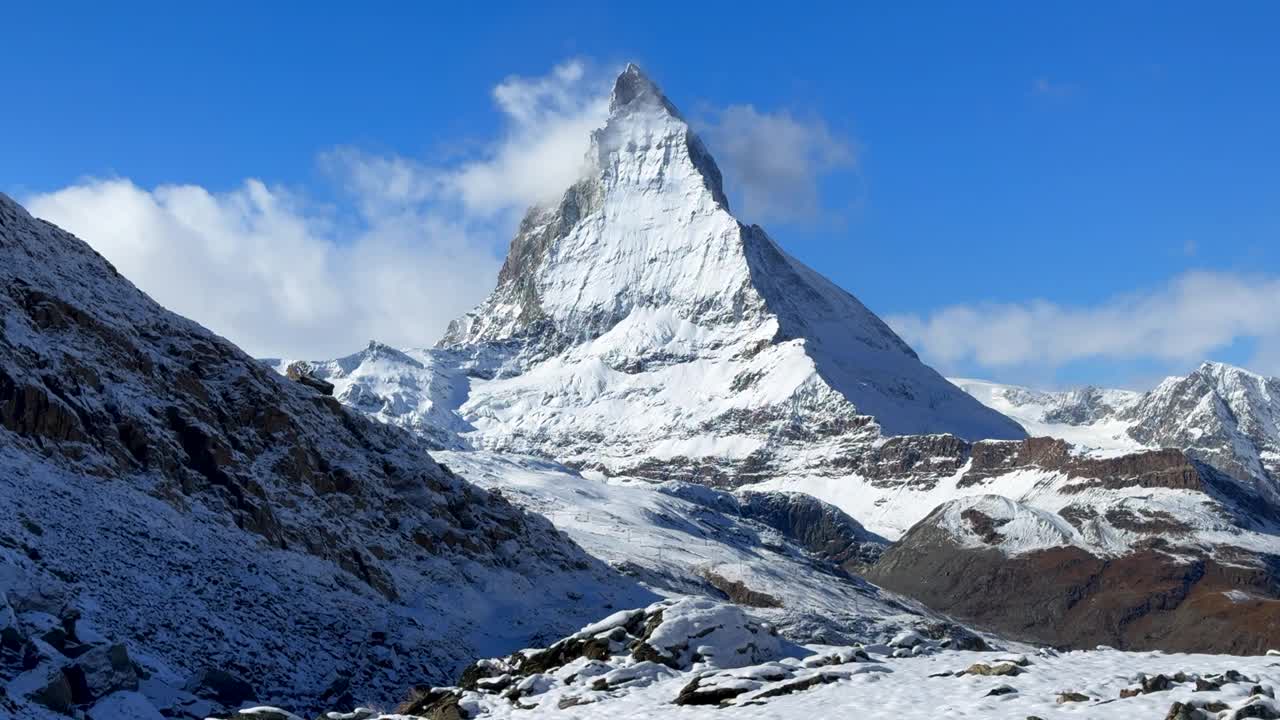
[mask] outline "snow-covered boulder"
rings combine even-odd
[[[686,598],[667,605],[655,606],[658,623],[643,639],[643,645],[637,651],[637,658],[644,654],[672,667],[685,668],[697,663],[719,668],[732,668],[756,664],[779,657],[785,645],[771,626],[751,619],[738,607],[702,598]]]

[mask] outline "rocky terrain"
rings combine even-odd
[[[524,513],[494,493],[471,485],[436,463],[412,435],[366,419],[324,393],[323,384],[291,381],[272,372],[224,340],[156,305],[82,242],[0,196],[0,523],[0,618],[4,627],[0,703],[21,704],[25,712],[87,710],[95,720],[117,716],[101,703],[151,703],[175,717],[197,717],[253,698],[315,703],[338,697],[390,698],[411,681],[445,682],[476,655],[556,636],[608,610],[654,596],[581,550],[540,516]]]
[[[1280,718],[1280,705],[1273,696],[1280,677],[1279,655],[1250,658],[1120,652],[1108,649],[1064,653],[1013,646],[1000,648],[961,648],[917,632],[903,632],[876,643],[853,646],[804,645],[787,642],[767,623],[741,608],[698,599],[683,599],[617,612],[549,645],[477,662],[465,671],[455,687],[416,688],[394,709],[362,708],[351,714],[330,714],[333,720],[480,718],[598,717],[781,718],[812,717],[907,718],[1030,718],[1083,717],[1104,719],[1228,720]],[[286,710],[259,708],[235,716],[244,720],[296,720]]]

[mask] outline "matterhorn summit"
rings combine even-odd
[[[731,214],[718,167],[707,148],[660,89],[633,64],[614,83],[607,122],[593,133],[582,176],[556,204],[532,208],[521,222],[493,293],[478,307],[453,323],[433,353],[429,375],[414,379],[422,388],[465,387],[454,406],[463,443],[478,448],[543,455],[577,467],[618,474],[736,484],[794,474],[842,474],[850,455],[891,435],[947,433],[969,440],[1024,437],[1022,427],[971,398],[924,364],[892,330],[854,297],[784,252],[760,226],[742,224]],[[423,402],[406,402],[402,392],[392,406],[422,415]],[[379,403],[366,386],[351,390],[363,403]],[[383,418],[411,427],[416,419],[392,418]]]

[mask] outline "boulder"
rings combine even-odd
[[[1171,706],[1164,720],[1209,720],[1212,716],[1203,710],[1189,703],[1175,702]]]
[[[1174,683],[1174,679],[1162,674],[1151,676],[1142,673],[1138,678],[1138,686],[1136,687],[1122,689],[1120,693],[1120,698],[1128,698],[1143,694],[1167,691],[1171,689]]]
[[[976,663],[970,666],[964,673],[972,675],[995,676],[1016,676],[1026,671],[1019,666],[1011,662],[999,662],[994,664]]]
[[[139,678],[125,646],[121,644],[95,646],[62,670],[70,685],[76,704],[88,704],[118,691],[133,691],[138,689]]]
[[[445,688],[431,688],[423,686],[416,686],[411,689],[409,698],[395,709],[396,714],[425,718],[429,720],[466,720],[467,716],[465,712],[460,706],[462,695],[457,690]]]
[[[46,681],[35,690],[28,695],[29,699],[52,710],[70,715],[75,706],[72,687],[66,675],[59,669],[51,668]]]
[[[309,364],[301,361],[297,361],[290,364],[286,369],[286,377],[294,381],[312,388],[327,396],[332,396],[335,388],[332,383],[315,377]]]
[[[690,706],[705,705],[718,705],[748,691],[749,687],[717,686],[706,688],[701,685],[704,676],[698,676],[684,686],[673,702],[678,705]]]
[[[224,670],[213,668],[208,668],[194,676],[188,683],[185,689],[198,697],[210,700],[226,707],[238,707],[257,699],[257,695],[253,687],[246,681]]]
[[[22,644],[24,639],[14,611],[4,593],[0,593],[0,650],[16,651]]]
[[[1243,720],[1247,718],[1262,720],[1280,720],[1280,705],[1266,698],[1254,698],[1242,707],[1235,709],[1231,717],[1235,720]]]
[[[904,631],[895,636],[888,644],[892,647],[899,648],[912,648],[924,642],[924,638],[920,633],[913,631]]]

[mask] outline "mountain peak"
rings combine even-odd
[[[679,112],[653,81],[634,63],[629,63],[619,75],[614,84],[610,99],[610,116],[638,107],[661,108],[674,117],[680,118]]]
[[[1197,368],[1196,372],[1203,375],[1207,375],[1215,377],[1241,377],[1261,379],[1266,379],[1265,375],[1234,365],[1217,361],[1205,361]]]

